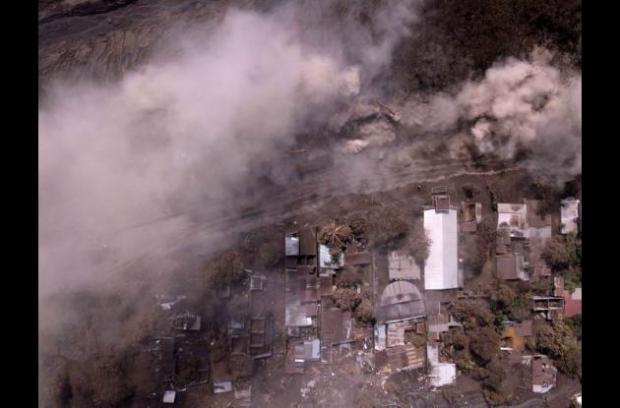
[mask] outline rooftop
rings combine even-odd
[[[391,251],[388,257],[389,280],[419,280],[421,276],[421,272],[419,267],[413,257],[402,251]]]
[[[288,256],[299,256],[299,248],[300,250],[299,241],[299,237],[297,233],[290,233],[285,236],[285,255]]]
[[[498,276],[503,279],[508,280],[529,280],[524,268],[524,255],[508,253],[503,255],[497,255],[496,259]]]
[[[350,340],[353,338],[351,313],[342,311],[333,305],[333,302],[326,298],[321,302],[323,303],[320,311],[321,317],[320,326],[322,342],[326,345],[333,345],[345,342]]]
[[[305,228],[299,232],[299,256],[317,256],[317,249],[318,245],[315,232],[310,228]]]
[[[577,288],[571,293],[566,290],[563,291],[564,303],[564,317],[571,317],[582,313],[582,288]]]
[[[397,346],[387,350],[388,361],[391,371],[395,372],[403,370],[418,369],[424,367],[426,358],[424,347],[416,347],[410,344]]]
[[[377,316],[377,320],[385,322],[403,320],[424,316],[425,312],[424,304],[422,296],[418,288],[410,282],[399,280],[391,283],[386,286],[381,296]]]
[[[439,290],[455,288],[459,287],[458,265],[457,254],[457,212],[453,208],[444,213],[438,213],[434,209],[424,210],[424,227],[428,232],[431,243],[424,270],[424,289],[429,290]]]

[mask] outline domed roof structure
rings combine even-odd
[[[387,285],[382,294],[380,300],[379,309],[377,314],[378,320],[384,322],[388,321],[399,320],[423,316],[425,313],[424,303],[419,289],[413,284],[407,281],[397,280]]]

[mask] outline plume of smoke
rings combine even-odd
[[[149,63],[126,75],[114,85],[58,82],[50,85],[39,111],[39,276],[40,346],[48,347],[62,340],[66,325],[84,318],[84,313],[67,302],[51,301],[83,289],[129,296],[132,291],[143,291],[140,281],[147,281],[149,286],[164,286],[178,268],[194,267],[199,260],[186,257],[182,262],[170,252],[182,242],[192,239],[189,249],[202,251],[195,259],[226,245],[227,220],[236,218],[244,203],[244,194],[256,179],[255,164],[277,158],[294,140],[293,135],[311,118],[328,118],[340,107],[366,91],[373,78],[390,59],[389,54],[412,14],[399,12],[393,27],[387,19],[393,7],[401,9],[403,4],[383,3],[369,27],[359,27],[354,19],[333,23],[327,37],[305,11],[308,7],[318,11],[316,1],[302,5],[286,5],[267,14],[231,10],[218,22],[209,22],[202,27],[179,28]],[[130,329],[111,318],[100,319],[105,326],[97,328],[101,340],[113,345]],[[185,214],[206,212],[210,227],[195,226]],[[127,278],[138,269],[142,279]],[[330,0],[322,5],[337,4]]]
[[[55,321],[65,314],[51,309],[44,299],[51,294],[85,288],[117,287],[126,284],[125,272],[132,268],[147,269],[152,281],[182,266],[168,253],[180,242],[198,236],[188,217],[175,215],[206,211],[217,226],[199,236],[204,240],[194,243],[206,252],[220,246],[227,217],[233,217],[243,205],[243,194],[252,183],[255,164],[276,158],[291,142],[298,127],[312,117],[330,117],[337,107],[368,91],[370,82],[390,59],[390,54],[399,37],[406,34],[406,25],[413,21],[412,2],[400,3],[383,2],[370,14],[374,19],[362,28],[353,17],[332,25],[327,35],[321,32],[317,20],[308,17],[307,8],[319,11],[314,1],[302,5],[286,5],[267,14],[229,10],[221,21],[187,29],[173,40],[151,62],[126,75],[116,84],[103,86],[93,83],[53,83],[39,112],[39,279],[42,332],[58,326]],[[326,1],[321,4],[331,6],[338,2]]]
[[[526,152],[526,163],[534,173],[553,175],[560,181],[566,177],[571,177],[581,172],[581,74],[552,64],[552,55],[546,50],[539,48],[534,50],[527,60],[510,58],[489,68],[481,80],[465,82],[454,95],[441,94],[434,95],[424,104],[412,100],[404,110],[417,110],[408,119],[408,125],[419,127],[428,132],[453,132],[465,129],[471,140],[482,154],[495,154],[504,159],[515,159],[520,151]]]

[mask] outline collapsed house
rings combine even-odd
[[[424,347],[419,347],[412,344],[404,344],[399,346],[391,347],[386,350],[390,372],[399,372],[409,370],[415,370],[425,368],[426,358]]]
[[[511,238],[529,239],[533,236],[551,236],[551,229],[552,221],[550,215],[540,215],[540,201],[525,199],[523,203],[497,203],[498,219],[497,228],[507,227]]]
[[[504,280],[518,280],[525,281],[530,280],[526,270],[527,263],[523,254],[505,253],[507,254],[498,254],[496,257],[496,269],[499,277]]]
[[[465,201],[461,203],[462,217],[462,232],[476,232],[478,225],[482,219],[482,204],[479,202]]]
[[[547,356],[541,355],[534,355],[531,360],[532,380],[532,391],[536,393],[546,393],[552,389],[556,385],[557,369],[553,365],[551,361]]]
[[[286,361],[286,372],[291,374],[303,373],[306,363],[320,361],[322,341],[318,338],[320,322],[323,318],[322,312],[326,309],[320,305],[331,293],[333,286],[333,276],[344,264],[343,254],[333,255],[327,246],[318,244],[316,233],[313,229],[306,228],[299,233],[287,234],[285,238],[286,271],[285,278],[285,323],[288,339]]]
[[[193,314],[188,311],[177,315],[173,319],[173,324],[175,329],[185,331],[199,331],[201,327],[201,317],[197,315]]]
[[[158,337],[153,340],[153,345],[150,350],[153,355],[156,376],[159,383],[173,383],[176,365],[175,353],[175,337]]]
[[[518,280],[527,281],[532,276],[537,277],[550,276],[551,272],[541,256],[545,244],[552,235],[552,220],[550,215],[540,215],[540,202],[536,200],[526,200],[522,203],[498,203],[498,215],[496,253],[497,271],[499,278],[507,280]]]
[[[316,334],[317,320],[317,310],[320,297],[318,287],[317,265],[318,245],[315,232],[308,228],[299,233],[287,234],[285,238],[286,269],[285,276],[285,323],[288,335],[297,337]]]
[[[429,341],[437,342],[441,341],[441,334],[446,332],[455,327],[461,327],[462,325],[456,321],[454,319],[452,315],[442,313],[438,313],[440,314],[429,315],[426,321],[426,328],[427,334]]]
[[[531,297],[532,303],[532,311],[536,314],[548,320],[554,320],[559,319],[562,317],[564,309],[564,298],[559,296],[535,296],[537,295]]]

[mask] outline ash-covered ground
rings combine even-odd
[[[456,385],[432,393],[426,389],[420,375],[404,373],[387,378],[367,371],[354,352],[367,349],[345,349],[300,375],[286,375],[287,335],[284,323],[285,263],[282,245],[285,233],[297,228],[388,217],[397,209],[406,226],[390,225],[403,233],[381,243],[382,229],[370,230],[365,238],[377,257],[410,241],[434,187],[448,187],[454,204],[474,196],[494,223],[497,202],[518,202],[531,197],[558,209],[561,197],[579,196],[581,168],[581,7],[579,2],[441,1],[149,1],[39,1],[39,66],[40,88],[39,139],[39,286],[40,406],[105,407],[160,407],[164,390],[177,390],[176,406],[230,406],[245,403],[244,395],[213,394],[213,382],[232,353],[229,326],[247,306],[272,322],[270,358],[239,362],[232,375],[238,392],[252,386],[251,406],[488,406],[488,372],[460,374]],[[222,298],[211,276],[215,264],[232,252],[241,267],[267,276],[263,298],[247,299],[248,274],[229,285],[231,296]],[[543,405],[543,398],[523,390],[507,365],[503,370],[506,389],[492,391],[507,396],[503,403]],[[580,387],[579,380],[561,372],[555,389],[547,395],[550,406],[564,406]],[[476,261],[464,287],[492,291],[496,280]],[[200,331],[175,329],[175,314],[186,311],[201,318]],[[372,339],[372,326],[359,324],[360,336]]]

